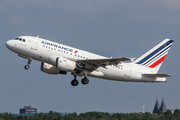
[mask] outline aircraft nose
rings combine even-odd
[[[8,49],[11,49],[13,45],[13,44],[12,40],[8,40],[5,44]]]
[[[8,49],[10,46],[10,41],[6,41],[6,42],[5,44]]]

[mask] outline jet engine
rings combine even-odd
[[[76,69],[76,62],[68,60],[68,59],[60,57],[57,57],[56,59],[55,66],[56,68],[61,70],[64,71],[72,72],[73,71]]]
[[[63,74],[67,74],[67,72],[66,71],[62,71],[50,64],[42,62],[41,65],[41,71],[48,74],[54,74],[52,75]]]

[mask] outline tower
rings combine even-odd
[[[154,107],[153,113],[159,114],[160,113],[159,109],[160,110],[159,104],[157,99],[156,102],[156,103]]]
[[[162,101],[162,103],[160,109],[160,111],[165,112],[167,112],[167,110],[166,106],[164,102],[164,98]]]

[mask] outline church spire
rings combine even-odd
[[[164,102],[164,98],[162,101],[162,103],[160,109],[160,111],[165,112],[167,112],[167,110],[166,106]]]
[[[156,102],[156,103],[154,107],[153,113],[155,113],[159,114],[160,110],[159,112],[160,109],[159,104],[157,99]]]

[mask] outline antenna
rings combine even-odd
[[[172,115],[174,112],[174,110],[172,106],[171,107]]]
[[[143,114],[144,113],[145,105],[142,106],[143,110]]]

